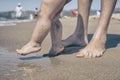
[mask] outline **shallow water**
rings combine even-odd
[[[27,22],[34,21],[32,20],[27,19],[25,20],[12,20],[0,21],[0,26],[13,26],[17,24],[18,23]]]
[[[39,55],[33,54],[27,56],[23,56],[19,55],[15,52],[10,52],[6,49],[0,47],[0,80],[22,80],[24,77],[24,80],[26,79],[27,80],[34,80],[32,79],[31,79],[27,76],[32,75],[33,75],[34,72],[34,75],[40,73],[45,70],[48,70],[52,68],[57,65],[62,63],[63,62],[55,58],[53,58],[43,57],[43,55]]]

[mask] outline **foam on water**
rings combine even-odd
[[[13,26],[17,24],[17,23],[28,22],[33,21],[29,19],[25,19],[27,20],[12,20],[4,21],[0,21],[0,26]]]

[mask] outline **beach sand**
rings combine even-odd
[[[47,36],[43,42],[42,46],[42,50],[40,52],[32,54],[26,56],[22,56],[16,53],[15,48],[19,48],[29,41],[33,31],[35,23],[35,21],[31,22],[17,23],[17,25],[0,27],[0,80],[120,80],[120,21],[115,19],[112,19],[109,26],[108,33],[108,40],[106,46],[107,49],[103,57],[100,58],[90,59],[76,58],[76,52],[80,50],[80,48],[78,47],[70,47],[65,49],[61,54],[61,55],[54,57],[47,57],[48,52],[51,46],[51,44],[50,35]],[[76,18],[68,18],[66,19],[61,19],[62,22],[64,27],[63,28],[63,39],[64,39],[68,36],[74,31],[76,24]],[[89,20],[89,39],[91,39],[92,35],[93,34],[97,24],[98,20],[97,18],[93,18]]]

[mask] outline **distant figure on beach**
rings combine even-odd
[[[34,18],[37,18],[39,13],[39,12],[38,8],[35,8],[34,13]]]
[[[79,11],[75,10],[70,11],[72,12],[73,16],[78,16],[78,12]]]
[[[68,0],[42,0],[41,8],[41,12],[39,14],[39,18],[37,22],[32,36],[29,42],[23,47],[20,49],[15,50],[22,55],[26,55],[31,53],[40,51],[41,49],[41,45],[43,41],[47,35],[50,29],[51,32],[52,46],[51,50],[52,54],[56,54],[55,55],[64,50],[64,47],[73,46],[78,46],[85,47],[81,50],[80,50],[76,56],[82,58],[80,57],[87,58],[93,58],[102,56],[105,51],[105,47],[107,31],[111,16],[116,4],[117,0],[101,0],[101,13],[100,18],[98,23],[97,28],[90,42],[88,44],[88,27],[89,13],[92,1],[93,0],[78,0],[78,14],[77,25],[75,30],[72,35],[71,35],[66,39],[61,42],[62,27],[58,17],[66,2],[70,1]]]
[[[21,3],[18,3],[16,7],[16,17],[17,19],[21,18],[22,14],[22,8]]]
[[[30,14],[29,19],[32,20],[34,19],[33,14]]]
[[[100,10],[97,10],[96,13],[97,17],[100,17]]]

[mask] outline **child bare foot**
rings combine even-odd
[[[28,55],[28,54],[40,51],[41,49],[40,45],[37,43],[34,44],[29,42],[29,43],[25,45],[25,46],[20,49],[15,50],[18,52],[16,53],[19,53],[21,55]]]
[[[91,42],[83,49],[79,52],[78,53],[76,56],[79,58],[92,58],[101,57],[105,51],[105,42],[101,42],[100,40],[91,40]]]
[[[62,40],[62,45],[63,43],[64,47],[74,46],[78,46],[83,47],[87,45],[89,43],[87,42],[89,41],[85,40],[84,39],[81,35],[81,38],[79,38],[75,35],[72,35],[67,38],[68,39]]]

